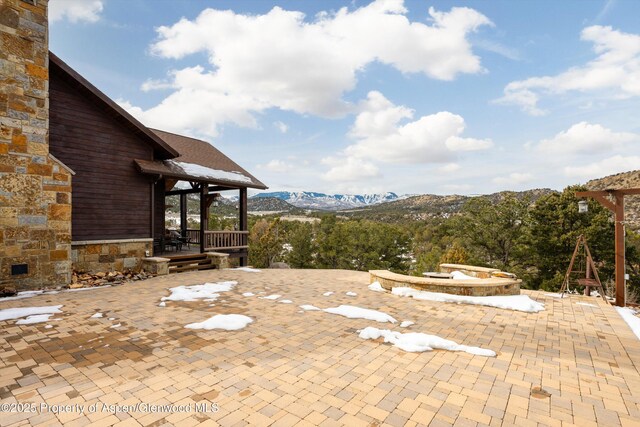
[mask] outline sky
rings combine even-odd
[[[50,0],[50,48],[54,53],[147,126],[207,140],[275,191],[309,191],[356,194],[392,192],[399,194],[487,194],[504,190],[557,189],[616,173],[640,169],[640,0],[534,0],[430,1],[424,0],[328,1]]]

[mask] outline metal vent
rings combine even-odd
[[[11,274],[12,276],[17,275],[28,274],[29,269],[28,264],[16,264],[11,266]]]

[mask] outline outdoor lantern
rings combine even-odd
[[[588,202],[584,200],[580,200],[578,203],[578,212],[580,213],[584,213],[588,212]]]

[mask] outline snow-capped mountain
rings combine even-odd
[[[311,192],[292,192],[281,191],[277,192],[271,192],[259,193],[250,198],[277,198],[285,201],[297,207],[301,208],[327,210],[336,210],[349,209],[378,204],[397,200],[401,197],[392,192],[381,194],[349,195],[342,194],[328,195],[323,193]]]

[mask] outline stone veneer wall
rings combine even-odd
[[[72,256],[73,266],[75,270],[85,272],[100,272],[129,270],[138,271],[142,268],[142,259],[146,256],[145,252],[148,251],[151,255],[153,247],[153,239],[143,239],[111,240],[97,241],[72,242]]]
[[[69,284],[71,277],[71,181],[72,171],[49,155],[48,136],[49,101],[48,96],[48,36],[47,13],[48,0],[27,1],[21,0],[3,0],[0,4],[0,288],[6,286],[22,289]]]

